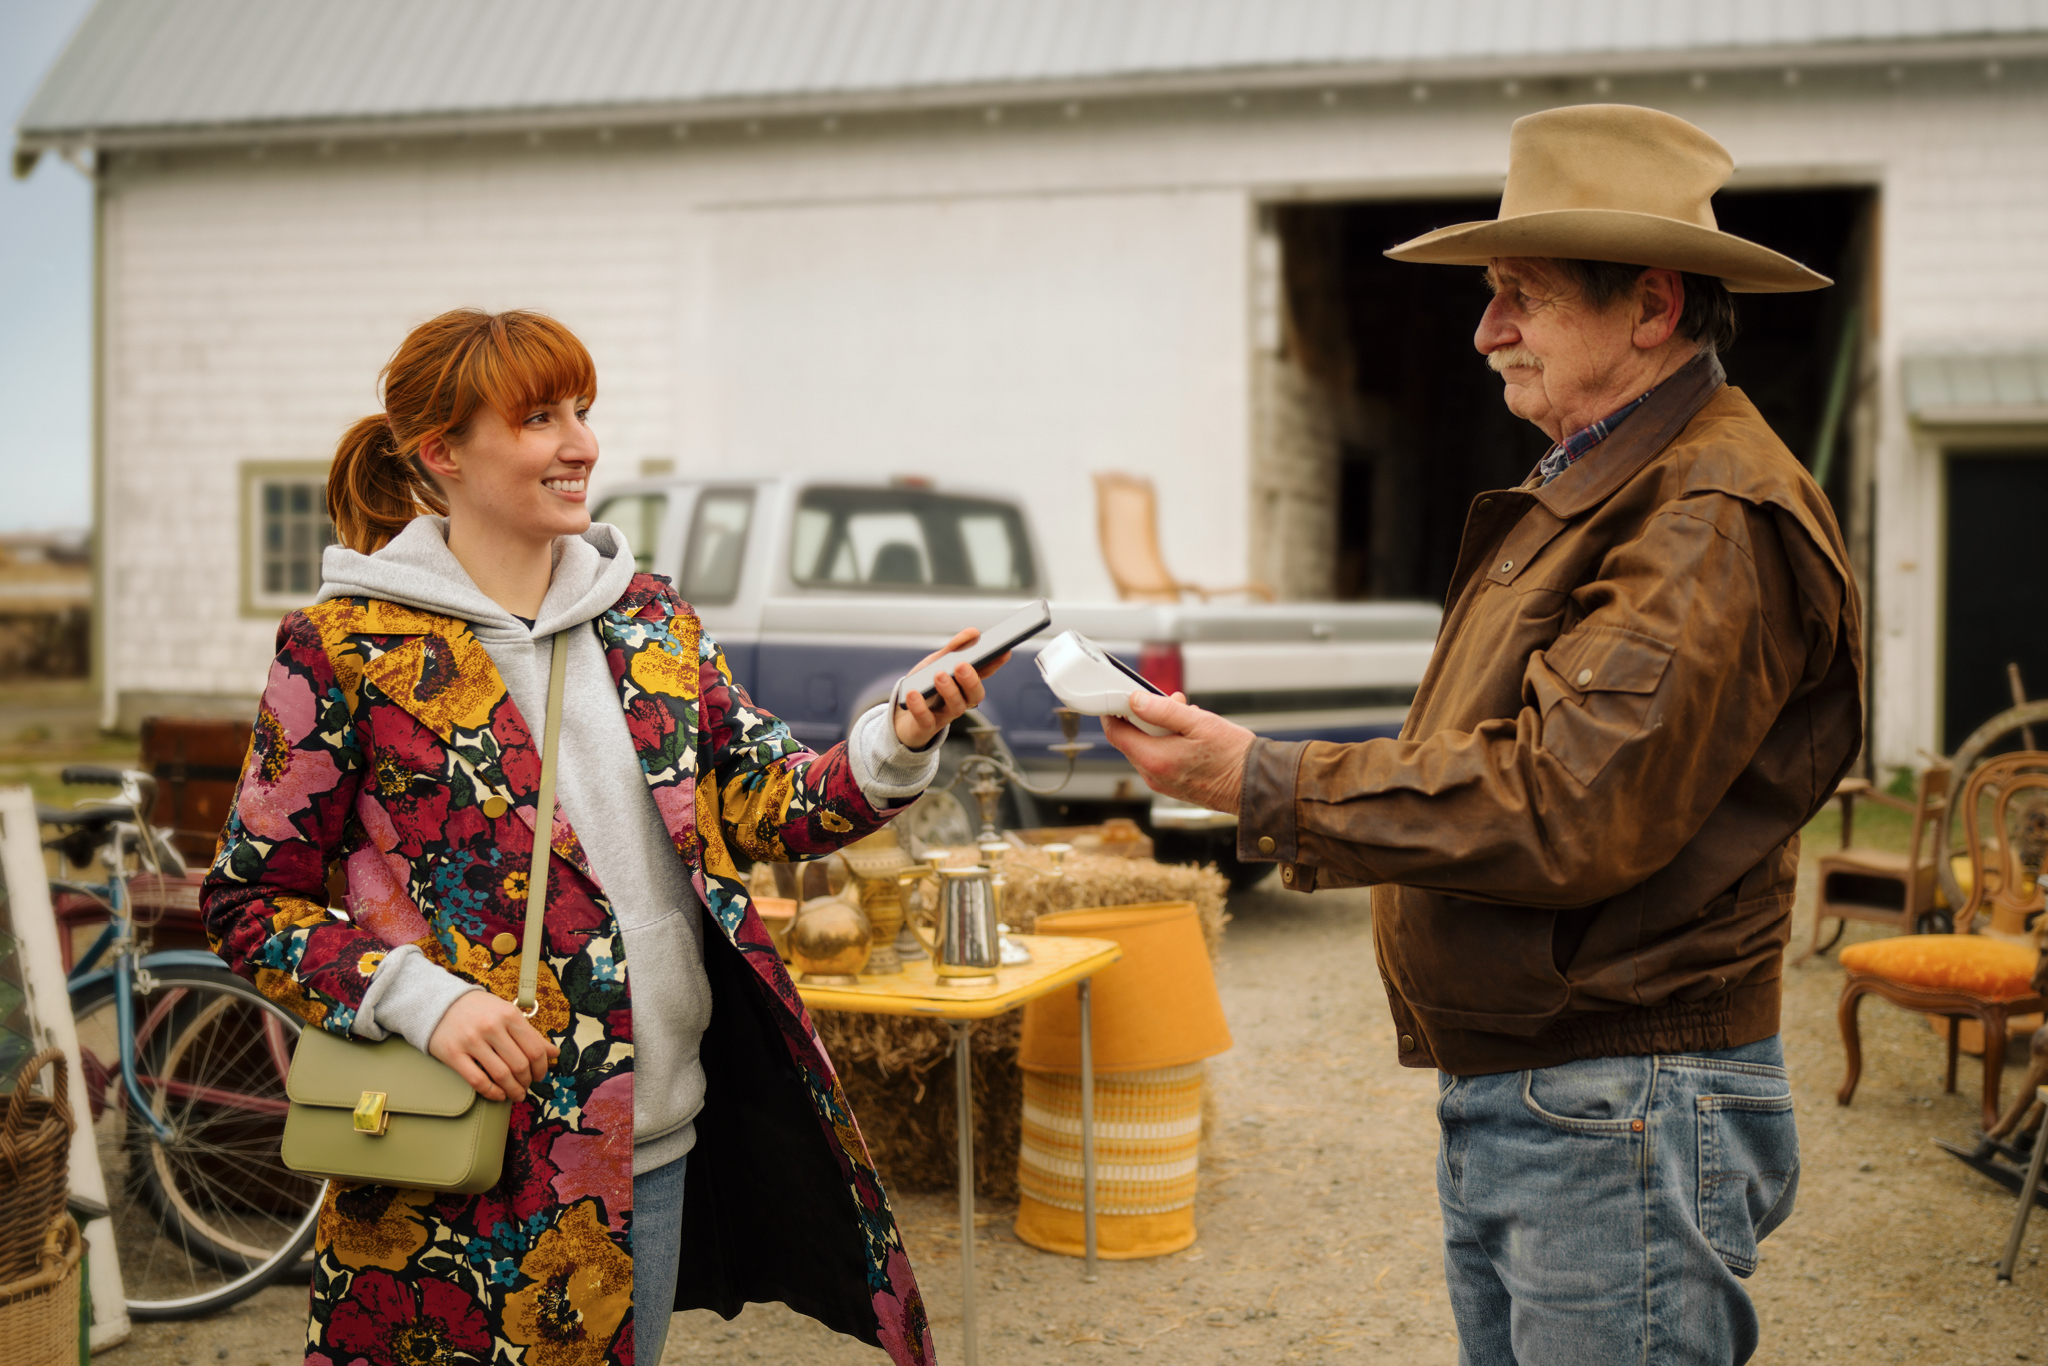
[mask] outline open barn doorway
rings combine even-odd
[[[1253,572],[1288,597],[1300,599],[1444,599],[1467,511],[1477,493],[1521,483],[1549,443],[1537,429],[1507,413],[1498,380],[1473,348],[1472,335],[1487,299],[1478,269],[1398,263],[1382,256],[1386,248],[1438,226],[1495,216],[1497,198],[1290,203],[1268,206],[1261,226],[1274,315],[1259,356],[1259,428],[1253,467]],[[1870,524],[1868,386],[1861,383],[1874,325],[1867,269],[1877,200],[1866,188],[1727,191],[1714,201],[1721,227],[1790,255],[1838,281],[1836,288],[1801,294],[1736,296],[1741,336],[1722,362],[1787,445],[1824,482],[1862,575]]]

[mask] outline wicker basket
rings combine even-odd
[[[18,1075],[0,1123],[0,1286],[15,1282],[38,1272],[45,1250],[45,1234],[55,1219],[63,1217],[68,1193],[68,1149],[74,1125],[68,1097],[68,1072],[63,1052],[50,1048],[31,1059]],[[46,1065],[54,1069],[53,1087],[47,1097],[34,1094],[32,1087]]]
[[[30,1276],[0,1283],[0,1343],[8,1366],[74,1366],[80,1359],[81,1320],[80,1306],[83,1239],[69,1214],[61,1212],[45,1227],[45,1236],[38,1245],[37,1266]]]

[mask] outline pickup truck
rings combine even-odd
[[[884,483],[783,477],[700,480],[662,477],[614,483],[594,513],[623,530],[641,568],[670,577],[724,649],[737,681],[809,746],[822,747],[843,739],[854,717],[889,695],[901,674],[963,625],[992,625],[1031,598],[1051,599],[1053,624],[992,679],[979,715],[1000,729],[1004,746],[1036,786],[1050,786],[1067,773],[1054,697],[1027,657],[1060,630],[1078,629],[1162,688],[1273,738],[1351,741],[1397,734],[1430,656],[1441,613],[1433,604],[1308,602],[1267,604],[1088,602],[1058,598],[1023,508],[1011,497],[901,480]],[[1078,823],[1126,813],[1152,830],[1163,856],[1215,861],[1241,885],[1270,866],[1239,867],[1234,858],[1234,818],[1155,798],[1088,717],[1081,738],[1096,741],[1055,796],[1037,798],[1012,789],[1007,815],[1019,824]],[[969,816],[940,796],[940,826],[958,828]]]

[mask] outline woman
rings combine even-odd
[[[202,903],[215,951],[307,1024],[367,1040],[397,1034],[455,1069],[486,1098],[514,1100],[503,1178],[482,1196],[335,1184],[318,1223],[307,1363],[334,1366],[521,1360],[528,1366],[658,1362],[672,1306],[735,1313],[746,1300],[781,1300],[908,1363],[932,1359],[924,1310],[885,1196],[826,1056],[753,908],[735,861],[816,858],[874,831],[929,783],[947,725],[983,697],[972,667],[939,681],[940,706],[875,707],[834,750],[811,754],[734,683],[722,654],[665,579],[638,573],[620,532],[590,520],[585,499],[599,447],[586,418],[597,387],[589,353],[559,322],[531,313],[456,311],[415,328],[383,372],[385,408],[344,435],[328,480],[328,507],[342,545],[326,551],[320,603],[283,619],[250,754]],[[538,1008],[530,1024],[515,1005],[549,666],[554,648],[568,650]],[[346,874],[345,915],[328,906],[329,870]]]

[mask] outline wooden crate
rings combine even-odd
[[[141,760],[143,768],[155,775],[159,788],[151,823],[174,831],[172,841],[188,861],[203,866],[213,855],[215,844],[231,808],[242,763],[250,745],[251,723],[238,719],[154,717],[145,719],[141,729]]]

